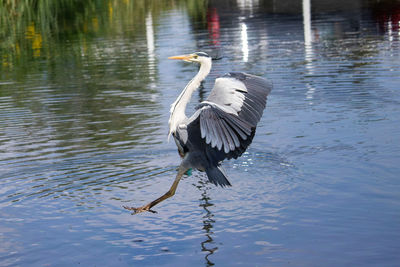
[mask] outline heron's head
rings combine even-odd
[[[168,58],[170,59],[183,60],[189,62],[195,62],[199,63],[210,62],[211,60],[211,58],[207,53],[203,52],[197,52],[190,54],[186,55],[174,56]]]

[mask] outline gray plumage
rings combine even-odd
[[[193,116],[184,121],[173,134],[182,155],[185,155],[184,160],[188,161],[190,166],[206,172],[209,180],[216,185],[229,186],[230,184],[219,163],[225,159],[237,158],[245,151],[252,141],[255,133],[256,127],[263,113],[266,103],[267,97],[272,88],[272,83],[263,78],[240,72],[232,72],[216,79],[215,85],[206,101],[201,102]]]

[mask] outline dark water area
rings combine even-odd
[[[171,1],[120,1],[28,1],[14,5],[10,0],[0,5],[0,266],[344,266],[400,266],[400,1]],[[252,144],[240,159],[225,162],[224,166],[233,186],[224,189],[210,184],[204,174],[196,171],[181,181],[175,196],[155,207],[158,213],[132,215],[121,207],[142,205],[164,193],[171,185],[180,161],[174,142],[167,142],[169,107],[198,69],[195,65],[168,60],[166,57],[203,50],[216,58],[212,71],[198,92],[193,95],[189,110],[207,97],[216,77],[230,71],[244,71],[273,80],[274,88]]]

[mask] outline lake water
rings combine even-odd
[[[400,4],[395,1],[239,1],[92,1],[41,1],[34,10],[22,5],[1,4],[0,87],[0,266],[343,266],[400,266]],[[166,192],[175,177],[180,160],[174,142],[167,142],[169,107],[198,69],[195,65],[168,60],[166,57],[203,50],[216,58],[212,72],[192,99],[189,110],[206,98],[216,77],[230,71],[243,71],[268,78],[273,81],[274,87],[252,145],[240,159],[225,162],[224,166],[233,187],[221,188],[210,184],[204,174],[196,171],[181,181],[175,196],[155,207],[159,214],[147,213],[132,215],[121,207],[142,205]]]

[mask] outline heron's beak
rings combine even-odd
[[[182,60],[187,61],[189,62],[193,57],[193,55],[191,54],[187,55],[183,55],[168,57],[168,59]]]

